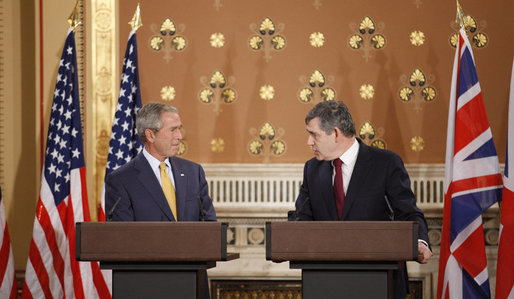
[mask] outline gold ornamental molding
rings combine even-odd
[[[116,86],[120,83],[116,81],[119,63],[118,56],[116,52],[117,48],[116,17],[116,0],[92,0],[91,5],[91,56],[90,60],[91,66],[90,78],[91,82],[90,91],[92,118],[92,130],[90,141],[94,159],[93,169],[92,173],[93,179],[93,200],[96,206],[100,205],[101,192],[102,192],[109,141],[113,117],[117,101],[117,97]],[[130,26],[124,21],[122,29],[130,31]],[[91,214],[96,215],[96,210]]]

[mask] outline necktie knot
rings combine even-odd
[[[339,158],[338,158],[334,160],[333,163],[335,167],[341,167],[343,163],[343,161]]]
[[[159,166],[160,166],[160,170],[163,171],[167,170],[166,169],[166,163],[165,162],[161,162]]]

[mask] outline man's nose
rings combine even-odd
[[[313,138],[310,134],[307,141],[307,145],[311,146],[314,145]]]

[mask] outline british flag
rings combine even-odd
[[[27,298],[111,298],[110,293],[96,262],[78,262],[75,258],[75,222],[90,221],[85,175],[86,175],[83,146],[77,72],[75,40],[72,28],[69,28],[59,65],[50,118],[42,173],[40,194],[36,209],[33,232],[26,269],[22,297]]]
[[[500,230],[497,265],[496,290],[496,299],[514,299],[514,208],[514,172],[514,142],[514,62],[513,60],[510,90],[510,94],[508,126],[507,149],[504,178],[504,186],[501,207],[501,215]]]
[[[15,271],[13,254],[8,229],[7,221],[5,215],[4,205],[2,200],[1,189],[0,191],[0,298],[5,298],[14,299],[18,298],[17,289],[17,283],[15,275]]]
[[[456,50],[453,69],[448,121],[446,157],[444,210],[439,266],[438,298],[490,298],[490,293],[482,219],[482,213],[501,198],[502,178],[498,159],[485,109],[470,43],[463,27],[459,33],[459,42]]]
[[[137,113],[142,106],[139,85],[138,61],[136,31],[132,30],[130,33],[123,63],[119,96],[112,127],[105,176],[131,160],[133,158],[142,151],[143,145],[137,134],[135,123]],[[101,207],[99,213],[99,221],[106,221],[105,206],[105,186],[103,187],[101,201]]]

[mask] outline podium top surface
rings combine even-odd
[[[218,222],[84,222],[76,224],[76,260],[85,261],[118,262],[197,262],[224,261],[235,258],[230,254],[227,259],[226,243],[226,236],[227,224]]]
[[[410,221],[294,221],[292,222],[267,222],[266,227],[266,259],[278,262],[287,261],[298,262],[321,261],[339,262],[354,261],[402,261],[417,260],[417,253],[418,223]]]

